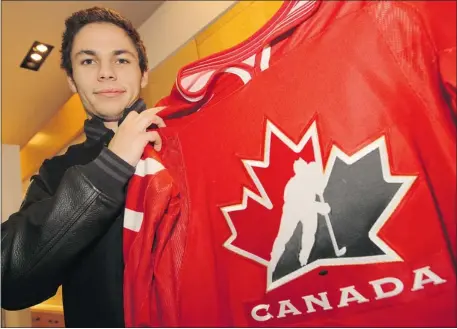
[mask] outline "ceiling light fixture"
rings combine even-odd
[[[42,42],[35,41],[24,58],[20,66],[22,68],[35,71],[38,71],[45,61],[54,47],[48,44],[40,43]]]
[[[32,53],[30,57],[32,58],[30,59],[34,59],[33,60],[38,62],[39,61],[43,58],[42,56],[36,53]]]
[[[46,45],[40,44],[36,46],[37,51],[42,52],[40,53],[45,53],[48,49],[48,47],[44,46]]]

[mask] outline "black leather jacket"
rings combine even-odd
[[[87,139],[85,143],[70,147],[66,154],[44,162],[38,174],[34,177],[19,211],[11,216],[1,227],[2,244],[1,251],[2,308],[9,310],[18,310],[32,306],[44,301],[54,295],[62,284],[66,327],[124,327],[123,307],[122,217],[125,199],[125,189],[127,182],[134,172],[133,168],[105,147],[114,134],[93,118],[85,124]]]

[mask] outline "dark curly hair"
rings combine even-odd
[[[148,62],[145,48],[138,32],[133,26],[131,22],[115,11],[110,9],[99,7],[92,7],[74,13],[65,20],[65,30],[62,37],[61,51],[61,68],[65,70],[68,76],[72,77],[73,73],[71,58],[71,53],[74,39],[77,34],[85,25],[93,23],[111,23],[123,29],[128,34],[136,48],[138,55],[140,68],[143,73],[147,71],[148,67]]]

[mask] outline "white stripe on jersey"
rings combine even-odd
[[[128,229],[133,231],[138,232],[140,231],[144,216],[143,212],[138,212],[125,208],[124,219],[123,225],[125,229]]]
[[[135,175],[142,177],[143,177],[147,175],[153,175],[165,169],[163,165],[159,162],[157,160],[150,158],[148,158],[144,160],[140,160],[136,167]]]

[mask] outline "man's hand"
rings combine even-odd
[[[163,107],[158,107],[154,108],[148,109],[139,114],[133,111],[128,114],[118,129],[108,146],[109,149],[118,156],[131,165],[135,167],[139,161],[141,157],[145,147],[149,143],[153,143],[156,150],[159,152],[162,146],[162,141],[160,136],[156,131],[148,132],[146,130],[151,124],[155,124],[159,127],[165,127],[164,121],[156,114],[165,108]]]

